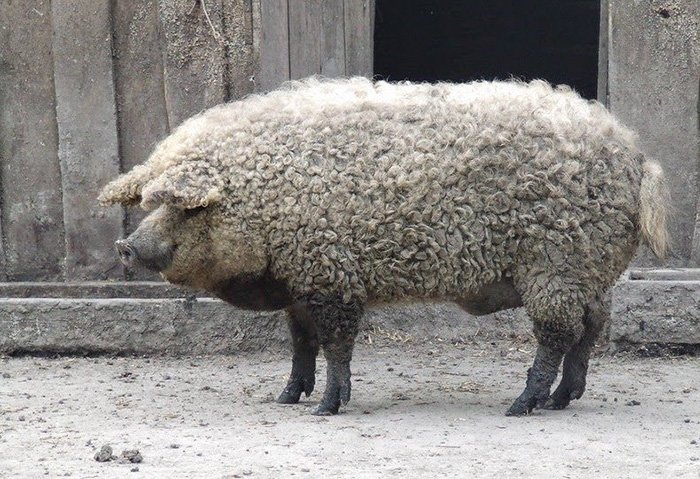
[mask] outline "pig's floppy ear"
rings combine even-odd
[[[99,203],[103,206],[115,204],[121,204],[127,206],[132,206],[141,202],[141,192],[143,185],[149,181],[152,175],[151,168],[146,165],[139,165],[106,185],[102,190],[98,198]]]
[[[188,161],[171,167],[162,174],[145,185],[141,193],[141,207],[147,210],[152,210],[163,204],[168,204],[183,209],[191,209],[199,207],[205,207],[220,201],[223,196],[224,182],[219,172],[208,163],[204,161]]]

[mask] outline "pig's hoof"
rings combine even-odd
[[[515,400],[511,406],[506,413],[506,416],[521,416],[528,415],[534,408],[537,401],[535,397],[524,397],[525,393]]]
[[[544,403],[542,406],[543,409],[554,410],[560,410],[566,408],[572,400],[579,399],[583,394],[583,387],[571,387],[565,384],[561,384]]]
[[[520,404],[516,402],[506,411],[506,416],[524,416],[529,414],[532,410],[532,408],[528,408],[527,406]]]
[[[311,414],[317,416],[330,416],[338,414],[340,403],[332,405],[328,405],[322,402],[316,408],[312,409]]]
[[[282,404],[295,404],[299,402],[301,394],[301,390],[293,389],[288,385],[282,392],[277,399],[277,403]]]
[[[550,410],[561,410],[567,407],[569,403],[569,400],[560,399],[556,399],[550,396],[546,401],[540,408]]]
[[[349,402],[351,395],[351,382],[349,376],[343,380],[331,382],[327,387],[322,400],[318,407],[312,411],[312,415],[325,416],[334,415],[338,413],[341,404],[344,405]]]
[[[285,388],[277,399],[277,402],[281,404],[295,404],[299,402],[302,392],[307,397],[311,394],[314,388],[315,382],[314,375],[306,378],[297,378],[290,380]]]

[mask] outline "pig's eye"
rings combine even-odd
[[[205,207],[195,207],[197,208],[188,209],[184,210],[184,214],[187,219],[192,218],[198,215],[202,212],[204,211]]]

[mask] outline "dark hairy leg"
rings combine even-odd
[[[296,304],[287,308],[287,320],[292,342],[293,350],[292,371],[286,386],[276,401],[282,404],[297,404],[303,392],[308,398],[314,388],[315,382],[316,360],[319,350],[319,342],[315,324],[313,319],[309,314],[305,304]]]
[[[506,413],[509,416],[518,416],[530,413],[538,403],[542,403],[549,397],[550,389],[556,378],[559,367],[564,354],[561,352],[548,347],[540,345],[537,349],[533,365],[528,371],[526,384],[526,388],[510,407]]]
[[[333,415],[338,413],[341,404],[345,404],[350,400],[351,390],[351,375],[350,366],[355,338],[359,330],[359,323],[362,313],[362,305],[354,303],[345,303],[336,297],[313,296],[308,299],[306,306],[309,315],[314,318],[320,342],[322,346],[327,363],[327,378],[326,387],[321,401],[317,408],[311,412],[315,415]]]
[[[517,416],[529,414],[535,407],[543,407],[550,396],[550,389],[555,380],[564,355],[581,339],[584,333],[584,306],[586,302],[575,284],[564,282],[561,277],[550,278],[542,275],[530,279],[523,289],[523,299],[534,326],[534,333],[538,342],[538,346],[533,364],[528,373],[525,389],[508,410],[506,416]]]
[[[603,300],[595,300],[588,305],[584,322],[585,329],[581,340],[573,346],[565,356],[561,382],[544,404],[542,408],[556,410],[565,408],[573,400],[578,399],[583,395],[586,385],[586,379],[591,352],[601,331],[609,319],[610,311],[610,295],[606,294]]]

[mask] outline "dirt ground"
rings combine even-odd
[[[320,397],[325,375],[323,360],[319,364],[317,391],[297,406],[280,406],[273,401],[285,382],[291,360],[284,355],[267,353],[237,357],[189,358],[0,358],[0,478],[71,477],[223,478],[344,477],[500,477],[627,478],[650,477],[700,478],[700,358],[647,358],[600,355],[592,361],[587,394],[564,411],[538,411],[524,418],[504,417],[504,411],[523,387],[525,374],[533,353],[531,344],[501,342],[480,344],[417,343],[376,339],[358,346],[353,364],[353,399],[338,417],[318,418],[307,413]],[[107,443],[118,457],[123,450],[139,449],[143,463],[97,462],[94,455]]]

